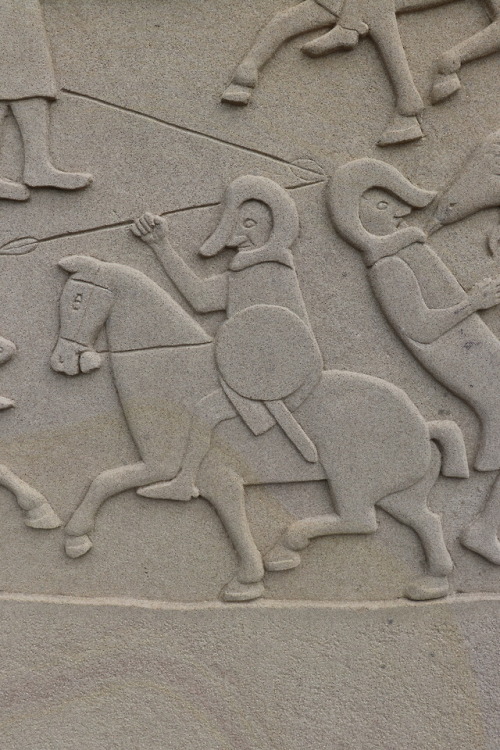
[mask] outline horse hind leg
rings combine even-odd
[[[57,528],[62,525],[61,521],[49,503],[43,495],[21,479],[16,475],[6,466],[0,464],[0,485],[6,488],[14,495],[19,506],[25,512],[25,525],[31,528],[49,530]]]
[[[65,549],[67,556],[74,558],[80,557],[92,548],[93,544],[89,535],[94,528],[96,516],[103,503],[108,499],[117,494],[137,487],[166,479],[165,468],[157,465],[149,466],[142,462],[104,471],[93,480],[83,499],[67,524],[65,530],[66,534]]]
[[[447,595],[449,591],[448,575],[452,572],[453,563],[445,544],[441,521],[439,517],[428,508],[427,501],[429,494],[436,482],[441,468],[441,456],[436,445],[432,444],[431,464],[425,476],[410,488],[383,499],[378,505],[397,520],[412,529],[420,539],[426,557],[428,572],[425,576],[411,583],[406,590],[407,598],[415,600],[424,600],[441,598]]]
[[[230,602],[240,602],[253,600],[262,596],[265,590],[262,581],[264,574],[264,568],[261,555],[253,539],[246,515],[243,480],[234,470],[224,465],[223,459],[215,450],[204,460],[198,478],[200,493],[215,509],[232,543],[238,557],[238,569],[236,575],[221,591],[221,599]]]
[[[489,55],[500,51],[500,18],[497,17],[490,25],[446,52],[437,61],[437,73],[431,89],[431,98],[433,105],[450,97],[461,88],[461,82],[458,74],[463,64]],[[500,7],[497,12],[500,13]]]
[[[304,0],[297,5],[278,12],[260,32],[254,45],[245,56],[237,68],[228,87],[222,95],[222,101],[230,104],[243,106],[248,104],[253,90],[257,84],[259,72],[287,40],[304,33],[335,24],[335,17],[313,0]]]

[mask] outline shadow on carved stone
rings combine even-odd
[[[67,525],[66,552],[74,558],[83,555],[93,546],[90,537],[98,510],[106,498],[133,487],[144,497],[185,502],[201,494],[216,510],[239,556],[238,572],[221,593],[226,601],[246,601],[262,595],[264,567],[246,519],[243,475],[233,467],[230,454],[238,454],[237,444],[224,451],[212,444],[212,432],[221,421],[238,418],[251,430],[257,447],[261,435],[278,428],[301,457],[305,473],[295,470],[288,482],[310,480],[310,465],[317,466],[316,479],[327,479],[337,513],[295,522],[265,559],[268,570],[284,570],[300,563],[300,552],[312,538],[323,535],[373,533],[376,529],[375,508],[376,504],[415,531],[424,546],[429,574],[408,588],[408,595],[417,599],[446,595],[452,562],[445,545],[439,517],[429,510],[425,501],[439,474],[458,477],[469,476],[462,434],[454,422],[426,422],[404,392],[378,378],[342,371],[322,371],[322,359],[304,307],[290,248],[300,235],[297,207],[284,189],[266,178],[248,176],[235,180],[226,191],[221,222],[199,251],[209,259],[228,247],[236,251],[225,273],[202,279],[198,277],[170,245],[165,220],[147,213],[133,224],[132,231],[154,251],[170,278],[196,311],[225,310],[227,316],[214,342],[166,292],[140,272],[126,266],[82,256],[65,257],[59,265],[71,275],[61,296],[59,337],[51,361],[54,370],[73,376],[99,367],[101,358],[94,347],[99,330],[105,325],[114,380],[128,426],[141,455],[140,463],[106,471],[95,479]],[[252,484],[278,481],[272,469],[253,473]]]
[[[53,166],[49,150],[49,102],[57,97],[57,90],[49,47],[39,0],[24,0],[20,5],[9,1],[0,5],[0,26],[2,30],[2,76],[0,84],[0,128],[10,108],[18,125],[24,148],[24,161],[23,184],[0,178],[0,198],[22,201],[29,199],[29,187],[50,187],[68,190],[75,190],[83,188],[90,184],[92,178],[90,174],[63,172]]]
[[[329,201],[333,223],[339,234],[363,255],[372,289],[387,319],[401,340],[425,369],[473,410],[480,422],[480,441],[474,465],[478,471],[500,471],[500,402],[498,396],[500,384],[500,342],[477,313],[500,304],[500,277],[482,280],[466,292],[434,251],[426,242],[426,233],[418,227],[402,226],[404,217],[411,213],[412,208],[423,208],[435,198],[434,193],[416,187],[392,166],[372,159],[361,159],[342,166],[332,178],[329,189]],[[493,489],[485,513],[474,521],[473,531],[463,534],[464,543],[491,561],[500,564],[500,544],[496,535],[500,524],[500,491]],[[457,218],[472,213],[472,203],[479,207],[474,183],[469,183],[468,191],[460,181],[456,192],[457,203],[450,209]],[[442,202],[449,206],[449,194]]]
[[[374,3],[369,0],[303,0],[289,8],[278,12],[260,32],[255,43],[238,66],[228,87],[222,95],[222,101],[235,105],[245,105],[249,103],[261,70],[285,42],[294,37],[327,27],[332,27],[321,36],[305,44],[301,50],[310,57],[319,57],[333,52],[353,49],[361,36],[369,35],[380,53],[396,96],[396,113],[377,143],[382,146],[404,143],[421,138],[423,134],[419,120],[424,104],[414,82],[398,30],[397,14],[421,10],[454,2],[454,0],[384,0]],[[432,99],[434,103],[449,97],[461,87],[458,73],[462,63],[479,58],[500,50],[500,2],[495,0],[487,5],[493,22],[489,26],[443,54],[437,62],[437,76],[432,89]]]

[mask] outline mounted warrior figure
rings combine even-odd
[[[223,216],[217,228],[199,251],[204,258],[212,258],[227,248],[237,250],[227,272],[201,280],[180,257],[167,241],[165,220],[148,214],[134,222],[133,232],[153,249],[173,283],[197,312],[226,311],[228,319],[223,323],[216,338],[215,353],[221,387],[201,400],[196,407],[182,469],[173,480],[143,488],[138,492],[146,497],[187,501],[197,496],[196,479],[199,468],[210,447],[211,432],[219,422],[239,416],[256,436],[262,434],[278,424],[306,460],[315,463],[318,459],[316,449],[292,414],[312,392],[320,380],[323,367],[322,358],[311,328],[300,290],[290,247],[299,237],[299,219],[295,204],[284,189],[269,179],[247,175],[232,182],[225,195]]]
[[[342,166],[332,178],[329,190],[329,202],[333,223],[340,235],[363,255],[372,289],[387,319],[400,339],[427,371],[471,408],[480,421],[480,440],[474,466],[477,471],[500,471],[500,341],[476,312],[500,304],[500,278],[482,280],[466,292],[437,254],[426,242],[427,234],[416,226],[402,226],[404,218],[415,208],[424,208],[434,199],[435,193],[417,188],[392,166],[373,159],[360,159]],[[494,485],[486,509],[463,534],[461,540],[464,545],[496,564],[500,564],[500,544],[496,535],[500,525],[500,478]]]

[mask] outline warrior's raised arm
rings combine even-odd
[[[132,232],[151,247],[169,277],[181,293],[196,311],[202,313],[225,310],[227,306],[228,290],[228,277],[227,273],[215,275],[206,279],[200,278],[181,257],[172,246],[167,237],[167,222],[161,217],[147,213],[135,221],[132,227]]]

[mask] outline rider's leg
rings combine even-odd
[[[369,30],[367,25],[362,19],[359,9],[357,0],[345,0],[338,19],[337,25],[325,34],[303,46],[302,51],[306,54],[312,57],[318,57],[339,50],[352,50],[358,43],[360,36],[365,36]]]
[[[0,464],[0,485],[6,488],[14,495],[19,506],[26,514],[25,524],[31,528],[44,529],[52,529],[57,528],[62,525],[60,520],[44,496],[17,476],[6,466]]]
[[[498,537],[498,532],[500,528],[500,473],[494,483],[489,496],[484,510],[477,515],[472,521],[470,525],[465,529],[460,538],[461,543],[469,549],[475,552],[494,564],[500,565],[500,543]]]
[[[67,554],[71,557],[78,557],[84,554],[93,546],[88,534],[93,530],[97,513],[104,502],[116,494],[135,488],[143,484],[155,482],[165,478],[165,468],[156,464],[151,466],[139,461],[138,463],[104,471],[93,480],[83,499],[66,526],[65,530],[67,535],[65,546]]]
[[[442,55],[437,62],[437,76],[433,84],[431,95],[433,103],[441,102],[460,89],[461,85],[458,73],[463,63],[475,60],[489,55],[500,50],[500,18],[497,17],[490,25],[457,45]]]
[[[370,34],[379,51],[387,71],[396,96],[396,116],[387,128],[379,141],[380,146],[406,142],[420,138],[423,134],[417,117],[424,109],[423,101],[415,85],[401,40],[393,4],[388,0],[384,0],[384,7],[377,10],[370,10],[365,18],[370,28]]]
[[[210,452],[201,465],[198,480],[201,494],[215,509],[235,549],[239,561],[237,575],[223,588],[222,597],[227,601],[244,601],[257,598],[263,594],[264,590],[262,582],[264,571],[261,555],[254,542],[246,514],[243,479],[233,470],[225,464],[224,456],[216,450]]]
[[[231,83],[222,96],[222,100],[229,103],[243,105],[248,103],[253,89],[257,83],[259,71],[273,56],[276,52],[287,40],[307,32],[333,25],[336,20],[332,14],[313,0],[304,0],[298,4],[277,13],[265,27],[260,31],[256,41],[239,65],[234,74]]]
[[[4,178],[0,178],[0,199],[4,199],[24,201],[28,199],[30,194],[28,188],[24,185]],[[8,103],[0,101],[0,128],[2,127],[9,108]]]
[[[11,108],[19,126],[24,146],[24,182],[31,187],[52,187],[61,189],[74,190],[86,187],[91,182],[92,178],[90,174],[64,172],[57,169],[52,165],[49,149],[49,103],[46,99],[38,97],[11,102]]]
[[[235,417],[238,414],[222,390],[217,390],[200,400],[196,406],[190,428],[187,446],[181,469],[177,476],[171,481],[163,481],[149,487],[143,487],[137,492],[142,496],[150,498],[188,501],[199,494],[195,485],[200,466],[210,447],[212,431],[221,422]]]

